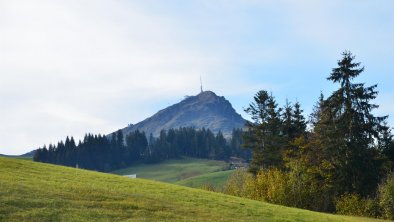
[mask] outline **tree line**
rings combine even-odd
[[[250,175],[239,175],[230,182],[227,191],[232,194],[289,206],[327,212],[337,212],[365,216],[394,218],[394,180],[392,174],[394,164],[394,143],[390,128],[387,124],[387,116],[375,116],[375,111],[379,106],[371,102],[378,96],[377,85],[368,86],[353,81],[365,70],[360,64],[354,61],[355,57],[349,52],[344,52],[342,59],[338,61],[338,67],[334,68],[327,79],[338,85],[338,89],[326,98],[321,94],[307,122],[299,103],[291,104],[287,102],[283,108],[279,108],[274,96],[263,89],[255,95],[253,101],[245,111],[251,116],[252,121],[247,123],[247,131],[244,137],[245,147],[252,150],[252,159],[249,168]]]
[[[230,139],[226,139],[221,132],[215,134],[208,129],[203,129],[199,130],[192,128],[184,127],[186,128],[172,129],[165,131],[161,131],[159,137],[156,138],[151,135],[147,138],[144,132],[137,131],[127,134],[125,137],[121,129],[109,136],[86,134],[84,139],[76,144],[73,137],[67,137],[65,141],[61,141],[56,145],[43,146],[36,151],[33,159],[36,161],[100,171],[106,172],[126,167],[136,163],[156,163],[168,159],[179,158],[183,156],[221,160],[227,160],[231,156],[241,157],[246,159],[250,158],[250,151],[241,148],[242,143],[242,130],[238,129],[234,129]]]

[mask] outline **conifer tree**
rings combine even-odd
[[[136,131],[131,133],[126,136],[126,142],[127,146],[125,150],[125,156],[127,159],[127,163],[131,163],[134,161],[140,160],[143,155],[148,147],[148,142],[145,133],[138,130]]]
[[[292,114],[292,122],[294,129],[294,134],[292,138],[290,139],[293,139],[304,134],[305,134],[307,126],[307,122],[305,118],[302,113],[303,113],[303,111],[299,102],[296,102],[294,105],[294,110]]]
[[[338,61],[338,67],[334,68],[331,74],[327,79],[340,85],[339,89],[333,92],[331,96],[324,100],[323,107],[319,121],[315,127],[315,132],[320,136],[323,147],[323,152],[327,161],[331,166],[330,177],[335,178],[333,185],[338,193],[355,192],[361,195],[368,195],[376,186],[379,180],[378,175],[379,164],[376,160],[377,156],[375,140],[379,140],[384,128],[382,124],[388,116],[378,117],[371,112],[379,106],[371,103],[371,100],[375,99],[378,93],[376,90],[377,85],[373,85],[368,87],[361,83],[355,83],[352,81],[363,72],[364,68],[360,68],[360,63],[354,62],[355,57],[349,52],[344,52],[342,59]]]
[[[283,124],[282,128],[283,134],[289,138],[293,138],[295,133],[295,130],[293,116],[293,108],[286,98],[286,103],[283,109],[282,118],[282,122]]]
[[[255,174],[262,168],[275,167],[281,167],[282,163],[283,141],[281,137],[281,122],[280,115],[281,109],[277,109],[277,104],[273,96],[269,95],[267,91],[261,90],[255,95],[254,100],[245,111],[247,113],[251,115],[251,117],[254,122],[247,122],[248,133],[246,133],[244,146],[252,150],[252,159],[249,168],[249,170]]]
[[[315,127],[318,122],[320,121],[323,108],[324,98],[324,96],[322,92],[321,92],[317,103],[314,106],[312,112],[309,117],[309,123],[312,124],[312,127]]]

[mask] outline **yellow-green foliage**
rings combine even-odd
[[[224,187],[224,193],[235,196],[242,197],[252,198],[253,191],[254,187],[254,180],[251,174],[245,169],[236,169],[230,176]]]
[[[299,171],[284,171],[274,168],[268,169],[260,170],[256,176],[254,177],[245,170],[236,171],[229,179],[224,190],[226,194],[248,198],[287,206],[308,209],[313,209],[317,211],[322,211],[322,209],[326,209],[327,196],[317,182],[306,173]]]
[[[249,190],[255,191],[248,195],[253,199],[266,201],[272,203],[295,207],[303,208],[314,207],[311,205],[316,204],[316,200],[320,196],[313,196],[318,194],[314,192],[314,188],[310,181],[305,178],[301,175],[294,172],[286,172],[279,170],[273,167],[272,169],[260,170],[256,176],[254,180],[248,182]]]
[[[336,209],[337,213],[347,215],[365,216],[372,217],[380,217],[388,219],[394,219],[394,175],[389,175],[387,179],[380,184],[378,190],[378,194],[376,198],[362,198],[356,194],[348,194],[343,196],[336,201]]]
[[[286,194],[287,186],[287,175],[283,172],[277,169],[273,168],[268,170],[262,170],[257,174],[255,182],[255,188],[256,192],[253,198],[283,205],[286,205],[286,200],[287,192]]]
[[[148,221],[276,221],[306,221],[321,222],[325,221],[362,222],[376,221],[371,219],[331,215],[275,205],[207,191],[141,179],[131,179],[120,176],[52,165],[8,158],[0,158],[0,220],[9,222],[18,221],[40,222],[51,221]]]
[[[361,216],[371,217],[375,217],[379,216],[379,207],[377,202],[373,199],[369,199],[361,198],[359,195],[355,194],[346,194],[339,198],[336,202],[336,210],[338,214],[350,215]]]
[[[378,190],[379,194],[378,196],[379,200],[379,204],[381,208],[382,216],[385,218],[390,219],[394,219],[394,175],[390,175],[383,184],[380,185]]]
[[[323,205],[327,202],[325,199],[326,195],[318,188],[316,183],[305,174],[299,171],[284,171],[274,168],[261,170],[254,177],[245,170],[237,170],[229,179],[224,190],[226,194],[258,200],[287,206],[311,209],[321,209],[321,205]],[[377,198],[362,198],[356,194],[346,194],[335,200],[336,211],[338,214],[379,218],[394,219],[394,176],[390,176],[384,183],[379,186],[379,194]]]

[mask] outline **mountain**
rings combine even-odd
[[[229,101],[222,96],[217,96],[213,91],[205,91],[195,96],[189,96],[180,102],[161,110],[152,116],[136,124],[132,124],[122,130],[125,135],[136,130],[144,131],[148,136],[151,132],[155,137],[159,136],[161,130],[167,130],[172,128],[189,127],[193,127],[197,129],[203,129],[201,128],[209,129],[215,133],[222,132],[225,136],[229,136],[234,128],[244,128],[245,121],[234,109]]]

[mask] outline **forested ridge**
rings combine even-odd
[[[121,129],[109,136],[86,134],[84,139],[76,144],[73,138],[67,137],[65,141],[61,141],[55,145],[44,146],[36,151],[34,158],[35,161],[50,163],[81,168],[106,172],[126,167],[136,163],[156,163],[167,159],[178,158],[183,156],[221,160],[227,160],[231,156],[243,157],[247,159],[251,156],[250,151],[241,149],[242,139],[242,131],[238,129],[234,129],[231,138],[226,140],[220,132],[216,135],[208,129],[197,130],[191,127],[187,128],[171,129],[167,131],[163,130],[158,138],[151,136],[147,137],[144,132],[135,131],[124,136]]]

